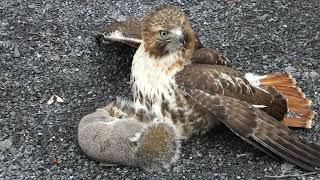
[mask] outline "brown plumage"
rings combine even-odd
[[[182,40],[186,42],[187,48],[183,49],[176,49],[182,51],[186,50],[185,54],[189,60],[192,56],[195,44],[195,35],[189,22],[186,17],[184,12],[178,9],[178,7],[174,7],[168,8],[170,6],[160,6],[157,10],[150,13],[150,15],[145,17],[143,21],[142,30],[142,37],[144,44],[146,50],[153,56],[159,58],[168,53],[168,49],[166,47],[168,41],[168,37],[161,37],[161,32],[168,33],[168,29],[173,30],[181,27],[176,25],[181,24],[183,27],[184,35],[184,39]],[[167,15],[170,14],[170,16]]]
[[[240,72],[226,66],[212,65],[208,63],[192,63],[189,53],[193,51],[194,46],[189,45],[195,43],[195,36],[182,10],[173,6],[162,6],[145,17],[142,32],[143,36],[142,43],[134,56],[132,74],[134,91],[140,92],[139,97],[134,92],[134,99],[139,106],[147,108],[146,102],[140,99],[151,98],[152,103],[148,109],[152,111],[158,116],[165,119],[167,123],[173,123],[181,137],[186,137],[198,132],[204,132],[210,130],[216,122],[222,122],[240,137],[270,155],[275,154],[298,166],[308,170],[316,170],[320,165],[320,147],[306,142],[294,134],[289,129],[276,119],[283,118],[287,111],[287,103],[283,95],[277,92],[275,88],[263,88],[252,85]],[[182,32],[175,32],[164,41],[160,36],[162,30],[170,33],[177,28]],[[168,73],[165,72],[172,64],[183,62],[182,66],[178,66]],[[177,119],[172,119],[177,111],[181,111]],[[182,44],[181,37],[187,37]],[[162,107],[166,107],[166,112],[161,111]],[[273,107],[277,107],[277,112],[273,111]],[[291,82],[286,78],[287,85]],[[265,109],[265,113],[260,107]]]
[[[260,88],[271,90],[274,95],[279,94],[283,95],[282,99],[284,98],[287,102],[287,111],[282,110],[278,110],[277,106],[270,106],[267,108],[263,108],[269,113],[273,113],[277,119],[283,122],[287,126],[293,127],[308,128],[312,128],[312,121],[314,117],[314,111],[310,110],[310,105],[311,101],[307,99],[299,87],[296,86],[295,81],[289,73],[272,73],[260,80]],[[111,23],[98,32],[96,38],[99,44],[107,42],[120,42],[135,48],[139,47],[142,41],[142,21],[133,17],[129,17],[127,20],[118,22]],[[198,35],[196,33],[194,51],[191,62],[199,64],[224,65],[230,67],[231,65],[230,61],[221,53],[218,50],[204,47],[200,41]],[[118,31],[123,37],[115,36]],[[289,110],[290,115],[283,115]],[[163,53],[159,51],[159,56]],[[275,93],[272,89],[276,89]],[[173,65],[171,69],[175,67]]]
[[[205,48],[201,48],[195,51],[192,58],[192,63],[206,64],[219,65],[224,65],[230,67],[231,65],[230,61],[221,53],[217,50],[211,48],[207,48],[203,47]]]
[[[255,105],[262,105],[266,107],[262,109],[267,112],[275,118],[279,120],[282,120],[287,112],[287,102],[285,98],[272,87],[269,86],[263,89],[253,87],[241,73],[231,68],[225,66],[202,64],[192,64],[184,67],[183,71],[177,73],[176,78],[177,84],[182,83],[186,86],[190,86],[193,88],[198,86],[203,88],[207,92],[213,92],[221,94],[241,100],[248,102]],[[197,77],[195,78],[185,79],[185,77]]]
[[[133,47],[138,48],[141,42],[141,23],[139,19],[133,17],[129,17],[126,21],[123,21],[115,22],[102,29],[101,31],[98,31],[96,37],[95,37],[98,44],[107,43],[117,41],[128,45]],[[118,38],[120,37],[115,36],[115,32],[118,32],[122,34],[123,38]]]
[[[197,36],[193,31],[189,22],[183,11],[178,7],[167,5],[159,7],[146,16],[142,21],[135,19],[129,19],[124,22],[114,23],[108,26],[100,33],[99,38],[105,40],[118,41],[134,47],[139,47],[133,59],[132,74],[132,89],[136,108],[142,109],[135,116],[138,122],[144,122],[144,115],[147,111],[174,126],[179,138],[185,138],[197,133],[204,133],[213,128],[215,124],[222,122],[241,138],[273,157],[277,155],[302,168],[313,171],[320,167],[320,149],[319,145],[307,143],[289,130],[286,126],[303,127],[311,127],[311,123],[314,113],[309,107],[311,103],[296,85],[291,75],[277,73],[259,77],[256,85],[252,84],[242,73],[230,68],[230,62],[222,54],[215,50],[203,47]],[[130,34],[133,29],[134,34]]]

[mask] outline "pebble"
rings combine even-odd
[[[52,6],[51,4],[46,4],[45,7],[45,9],[49,9],[53,7]]]
[[[282,173],[283,172],[288,172],[295,166],[293,164],[285,162],[286,163],[281,164]]]
[[[31,4],[27,6],[29,7],[28,8],[32,9],[36,7],[36,5],[35,4]]]
[[[126,19],[126,17],[122,15],[121,15],[115,20],[120,21],[125,21]]]
[[[309,76],[308,72],[304,72],[301,74],[303,80],[304,79],[308,79],[309,77]]]
[[[265,14],[259,17],[257,18],[260,20],[264,21],[268,16],[268,14]]]
[[[21,56],[19,55],[21,55],[17,46],[15,46],[14,49],[14,54],[12,55],[16,58]]]
[[[177,0],[177,3],[181,5],[185,5],[184,4],[181,0]]]
[[[289,66],[285,68],[285,71],[291,73],[293,73],[297,71],[297,69],[296,68],[292,66]]]
[[[7,140],[0,141],[0,151],[6,151],[4,150],[9,149],[12,145],[13,144],[11,140],[9,139],[5,139]]]
[[[320,78],[320,74],[314,71],[313,71],[309,73],[309,75],[311,79],[315,80]]]

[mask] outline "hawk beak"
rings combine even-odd
[[[185,38],[183,33],[181,29],[176,29],[172,30],[172,32],[175,36],[175,38],[177,42],[182,44],[182,47],[185,43]]]

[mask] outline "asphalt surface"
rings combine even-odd
[[[268,176],[291,174],[302,174],[306,172],[283,161],[270,158],[244,142],[222,126],[204,136],[193,138],[183,143],[181,157],[171,171],[149,173],[136,168],[126,167],[107,167],[89,159],[81,152],[77,142],[77,125],[83,116],[104,105],[116,96],[130,97],[129,82],[130,65],[134,50],[121,45],[98,47],[93,37],[96,30],[111,22],[124,19],[129,16],[141,17],[161,1],[134,0],[130,2],[102,0],[73,1],[37,0],[32,1],[16,0],[1,0],[0,5],[0,153],[0,179],[209,179],[256,179]],[[178,0],[173,3],[185,9],[196,30],[198,30],[205,45],[221,49],[237,68],[244,72],[268,73],[274,71],[290,71],[297,80],[299,85],[314,102],[313,108],[318,112],[320,108],[320,24],[319,0],[294,0],[260,1],[250,0],[210,1],[198,2]],[[311,142],[320,143],[319,125],[320,117],[316,113],[314,129],[308,130],[294,130]],[[50,105],[46,102],[54,95],[61,97],[65,102],[55,102]],[[320,175],[310,175],[310,179],[320,178]]]

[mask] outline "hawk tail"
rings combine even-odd
[[[264,86],[265,87],[271,86],[275,88],[278,92],[282,94],[287,101],[288,107],[288,113],[284,118],[282,122],[287,126],[293,127],[308,128],[312,128],[312,121],[314,117],[314,112],[310,108],[312,101],[305,96],[301,89],[297,85],[295,80],[290,73],[285,72],[281,73],[277,72],[278,73],[273,73],[262,76],[260,76],[259,83],[260,87]]]
[[[217,94],[210,94],[198,89],[186,89],[186,92],[198,103],[214,115],[219,120],[232,130],[236,134],[244,140],[266,153],[274,157],[274,154],[285,159],[290,162],[308,171],[319,171],[320,163],[320,145],[309,143],[296,135],[289,129],[267,113],[259,109],[244,101],[230,97]]]

